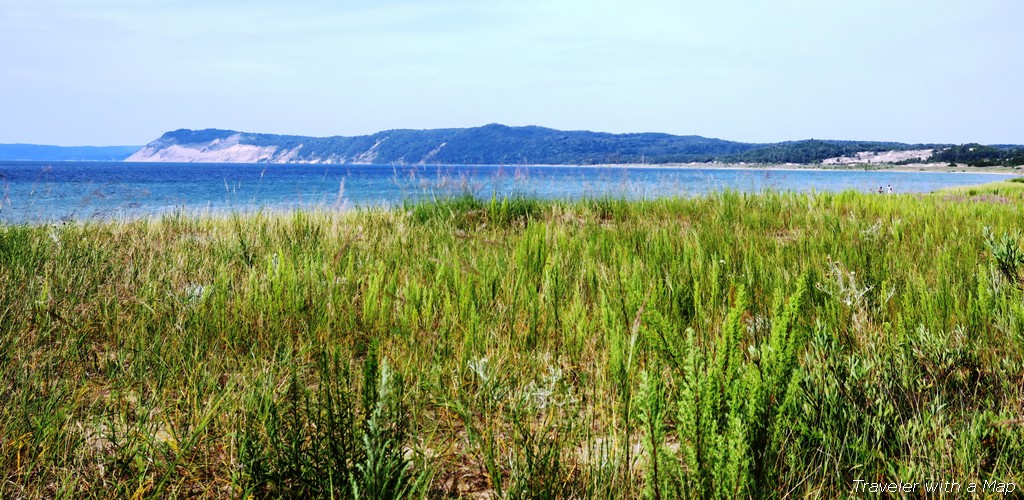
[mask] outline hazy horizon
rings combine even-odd
[[[221,128],[251,132],[315,136],[357,136],[385,130],[477,127],[488,123],[616,133],[657,132],[760,143],[807,139],[868,140],[928,143],[1024,144],[1019,116],[1024,112],[1024,70],[1014,63],[1024,37],[1017,28],[1024,4],[984,0],[968,4],[951,0],[841,3],[784,0],[767,5],[733,0],[713,2],[646,0],[629,3],[531,0],[482,4],[463,0],[356,2],[300,1],[286,5],[260,0],[240,6],[225,2],[96,0],[43,0],[29,4],[0,6],[0,43],[9,48],[0,57],[0,89],[7,118],[0,126],[0,142],[71,146],[142,145],[175,128]]]

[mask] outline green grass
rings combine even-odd
[[[1024,261],[1021,257],[1024,184],[1003,184],[925,195],[722,193],[699,198],[632,202],[610,199],[565,202],[460,199],[388,210],[204,217],[173,215],[152,221],[79,223],[56,226],[0,226],[0,452],[0,497],[220,496],[421,497],[489,493],[513,498],[748,497],[832,496],[850,494],[855,480],[1024,482]]]

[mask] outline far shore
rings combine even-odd
[[[725,169],[748,170],[809,171],[851,171],[953,173],[1024,175],[1024,166],[1002,166],[974,167],[964,164],[951,165],[944,163],[897,164],[887,163],[854,163],[838,164],[756,163],[692,162],[690,163],[615,163],[593,164],[514,164],[492,165],[457,165],[466,167],[479,166],[500,166],[505,168],[536,167],[589,167],[623,169],[657,169],[662,168],[685,169]],[[296,161],[294,162],[214,162],[214,164],[230,163],[270,165],[294,164],[331,166],[355,165],[368,166],[373,163],[315,163]],[[55,160],[50,162],[37,160],[0,160],[18,163],[25,161],[36,163],[83,163],[76,160]],[[417,166],[453,166],[445,164],[413,164],[398,163],[389,165],[406,167]],[[168,162],[159,161],[143,163],[207,163],[205,162]]]
[[[601,164],[585,166],[616,168],[653,168],[728,169],[787,170],[840,171],[870,171],[956,173],[987,174],[1011,174],[1024,175],[1024,170],[1020,167],[1001,166],[983,167],[973,167],[966,165],[951,166],[943,163],[909,164],[902,165],[892,164],[850,164],[829,166],[818,164],[792,164],[738,163],[677,163],[655,164]]]

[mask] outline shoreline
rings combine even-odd
[[[923,164],[905,165],[877,164],[870,167],[850,167],[828,168],[815,164],[744,164],[722,163],[672,163],[668,164],[611,164],[577,165],[583,167],[595,167],[641,169],[661,169],[665,168],[678,169],[709,170],[756,170],[779,171],[843,171],[929,173],[953,173],[1003,175],[1024,175],[1024,169],[1006,166],[990,167],[976,167],[962,166],[952,167],[940,164]],[[528,165],[532,167],[562,167],[574,165]]]
[[[595,168],[624,169],[760,170],[775,171],[853,171],[878,172],[943,173],[994,174],[1003,175],[1024,175],[1024,167],[1003,166],[975,167],[964,165],[951,166],[947,164],[933,163],[900,165],[883,163],[868,164],[864,163],[839,165],[828,167],[821,164],[805,164],[787,163],[783,164],[761,163],[668,163],[660,164],[638,163],[562,164],[423,164],[393,163],[389,164],[359,163],[262,162],[177,162],[155,161],[139,162],[83,160],[0,160],[0,163],[26,163],[49,164],[95,163],[170,164],[249,165],[269,166],[274,165],[349,166],[412,167],[477,167],[528,168],[574,167]]]
[[[690,170],[732,170],[779,171],[866,172],[943,173],[1005,175],[1015,175],[1024,176],[1024,168],[1005,166],[983,167],[971,167],[964,165],[953,167],[942,164],[918,164],[908,165],[874,164],[870,167],[850,167],[828,168],[818,164],[754,164],[732,163],[682,163],[648,164],[626,163],[621,164],[610,163],[606,164],[541,164],[463,165],[434,164],[418,165],[407,164],[394,166],[413,167],[496,167],[513,169],[518,168],[564,168],[568,167],[591,168],[652,170],[665,169]],[[374,164],[336,164],[340,165],[353,165],[370,166]]]

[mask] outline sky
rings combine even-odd
[[[661,132],[755,142],[809,139],[889,140],[914,143],[1024,143],[1023,2],[1016,0],[629,0],[414,0],[3,0],[0,11],[0,142],[69,145],[141,145],[177,128],[222,128],[254,132],[320,136],[370,134],[380,130],[467,127],[495,123],[610,132]]]

